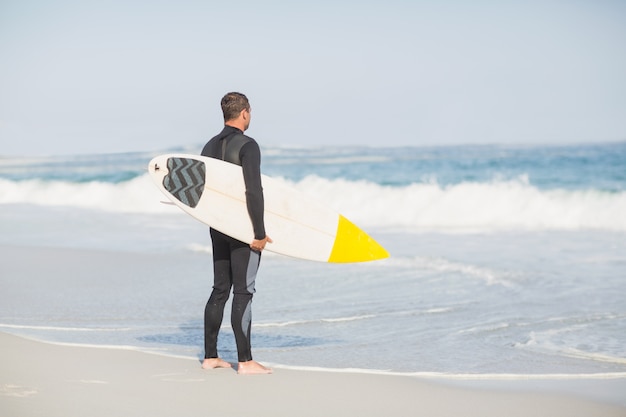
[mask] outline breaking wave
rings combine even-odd
[[[309,176],[297,182],[278,179],[306,193],[343,214],[359,225],[386,229],[405,228],[446,231],[523,230],[574,230],[589,229],[626,231],[626,191],[543,189],[534,186],[523,176],[513,180],[496,180],[488,182],[465,182],[444,186],[437,183],[415,183],[404,186],[389,186],[366,181],[355,181]],[[0,204],[32,204],[46,206],[65,206],[114,212],[143,213],[181,213],[177,207],[160,203],[167,200],[152,183],[147,173],[129,180],[117,183],[96,181],[86,182],[48,181],[37,179],[19,181],[0,179]]]

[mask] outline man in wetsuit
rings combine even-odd
[[[231,367],[229,363],[219,358],[217,350],[217,339],[222,320],[225,305],[232,286],[233,296],[231,322],[236,342],[238,354],[238,374],[267,374],[273,371],[252,359],[250,338],[251,328],[251,303],[255,289],[254,285],[262,251],[272,240],[266,235],[264,225],[264,201],[260,170],[260,148],[255,140],[243,134],[250,125],[251,109],[246,95],[232,92],[225,95],[221,102],[225,125],[221,133],[210,140],[203,148],[202,155],[227,161],[241,166],[246,189],[246,202],[254,233],[253,242],[241,242],[211,228],[210,232],[213,250],[214,278],[213,290],[205,308],[205,358],[201,367],[207,369]]]

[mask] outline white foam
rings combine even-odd
[[[161,203],[165,198],[153,184],[148,174],[117,184],[102,182],[96,182],[76,183],[60,181],[44,181],[40,180],[12,181],[0,178],[0,204],[10,204],[23,203],[47,206],[66,206],[114,212],[147,213],[170,213],[181,212],[177,207]]]
[[[508,271],[501,271],[494,269],[471,264],[452,261],[443,258],[415,256],[416,257],[399,257],[390,259],[384,261],[389,265],[413,268],[422,270],[449,273],[459,273],[459,274],[484,281],[488,285],[499,285],[507,287],[511,287],[518,274]],[[381,266],[381,263],[375,265]]]
[[[108,327],[100,328],[70,327],[48,326],[19,325],[7,324],[0,324],[0,328],[8,329],[21,330],[39,330],[48,331],[71,332],[116,332],[129,331],[134,330],[131,328],[106,328]]]
[[[569,347],[561,349],[561,351],[564,355],[575,358],[586,359],[601,362],[613,363],[617,364],[626,365],[626,358],[613,356],[592,352],[585,352],[581,350]]]
[[[500,230],[570,230],[593,229],[626,231],[626,192],[609,193],[596,190],[541,190],[529,184],[527,177],[523,176],[515,180],[480,183],[462,183],[443,187],[436,183],[417,183],[400,187],[385,186],[365,181],[330,180],[314,176],[310,176],[297,183],[285,182],[323,201],[329,201],[333,207],[361,226],[393,228],[411,228],[429,230],[469,231]]]
[[[587,330],[598,322],[614,321],[616,319],[623,319],[624,315],[618,315],[610,314],[603,314],[575,317],[561,317],[548,319],[544,323],[557,323],[555,327],[544,330],[538,330],[529,332],[527,340],[513,345],[518,348],[541,352],[554,353],[563,356],[590,361],[626,365],[626,358],[624,354],[623,346],[616,341],[612,353],[605,353],[594,352],[594,336],[585,336]],[[586,350],[574,347],[575,343],[570,341],[567,336],[572,333],[577,334],[576,340],[585,340]],[[609,346],[606,336],[602,336],[603,351]],[[592,334],[596,332],[592,330]]]
[[[386,370],[380,370],[356,368],[331,368],[300,366],[295,366],[267,363],[267,365],[273,368],[299,371],[316,372],[341,373],[348,373],[381,375],[415,377],[429,379],[456,380],[508,380],[512,381],[535,380],[598,380],[621,379],[626,378],[626,372],[584,373],[574,373],[570,374],[564,373],[523,374],[505,373],[457,373],[435,372],[398,372]]]
[[[282,322],[262,323],[256,323],[251,326],[258,328],[279,327],[283,327],[303,325],[318,323],[330,323],[347,322],[354,321],[363,320],[376,317],[376,315],[368,314],[366,315],[362,315],[346,317],[327,318],[323,318],[308,320],[295,320]]]
[[[311,176],[296,183],[284,180],[280,180],[322,201],[326,201],[334,208],[362,227],[369,227],[448,231],[547,230],[582,230],[589,229],[626,231],[626,192],[605,192],[597,190],[541,190],[529,184],[524,176],[512,181],[495,181],[483,183],[462,183],[443,187],[436,183],[416,183],[405,186],[386,186],[365,181],[332,180]],[[176,206],[159,203],[165,198],[152,183],[147,173],[132,180],[116,184],[99,182],[76,183],[38,180],[18,181],[0,179],[0,204],[24,203],[51,206],[69,206],[116,212],[147,213],[182,213]]]

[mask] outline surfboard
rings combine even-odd
[[[265,212],[264,216],[265,228],[274,243],[268,243],[265,249],[280,254],[296,258],[323,262],[338,263],[365,262],[386,258],[390,255],[384,248],[362,230],[340,214],[329,208],[320,201],[283,183],[262,174]],[[199,221],[227,235],[244,242],[252,242],[254,235],[246,204],[245,187],[241,166],[209,157],[185,154],[166,154],[153,158],[149,164],[149,173],[157,186],[174,204]]]

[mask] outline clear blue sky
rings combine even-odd
[[[254,114],[249,134],[265,145],[311,146],[326,145],[420,145],[478,143],[550,144],[626,140],[626,1],[573,1],[326,1],[291,2],[219,1],[178,1],[0,0],[0,155],[62,154],[160,150],[179,145],[199,145],[219,131],[222,123],[219,101],[227,91],[241,91],[249,96]]]

